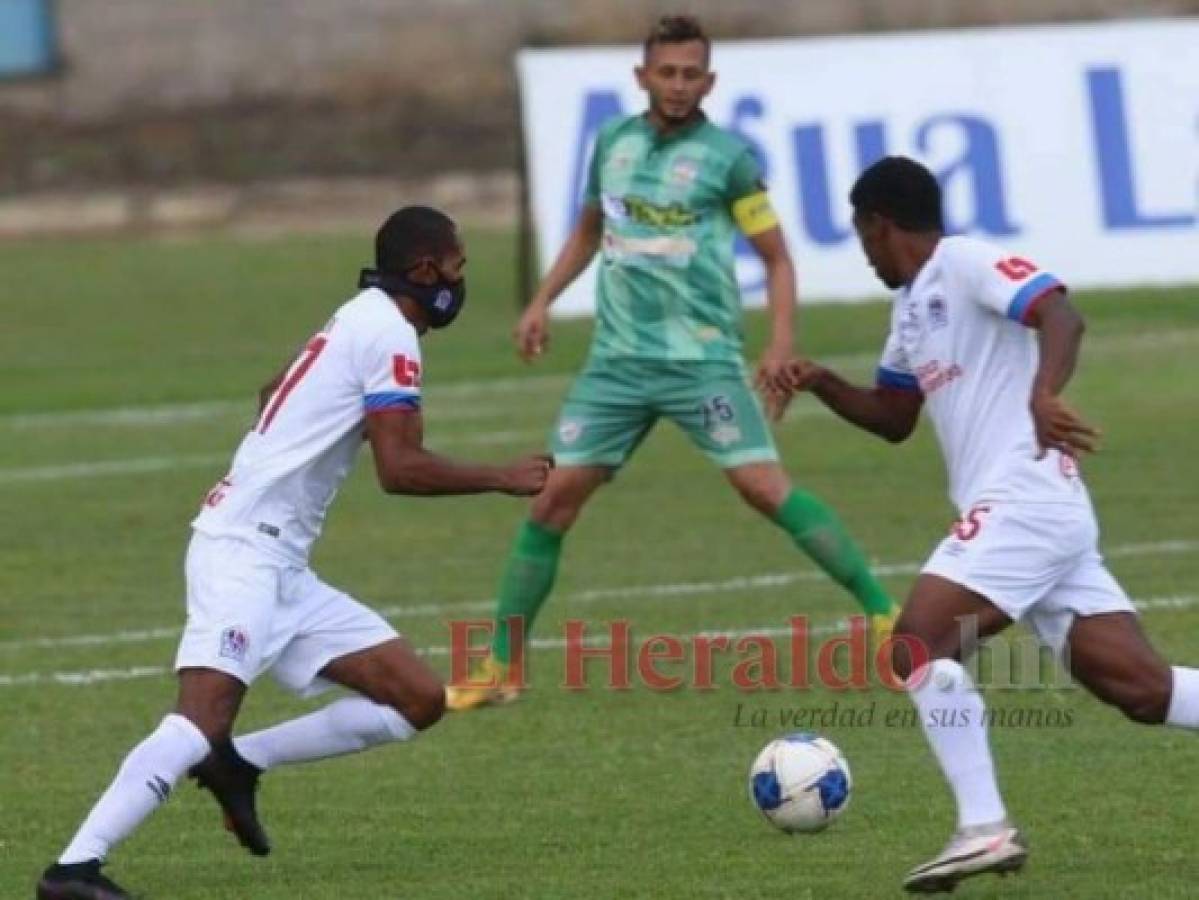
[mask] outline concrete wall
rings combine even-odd
[[[513,52],[521,45],[637,41],[655,16],[682,8],[699,14],[717,38],[941,27],[1004,22],[1197,13],[1199,0],[768,0],[661,2],[654,0],[158,0],[57,0],[66,68],[61,75],[40,81],[0,84],[0,192],[117,183],[167,184],[200,180],[243,182],[283,176],[377,175],[416,176],[449,168],[482,171],[512,165],[516,152]]]

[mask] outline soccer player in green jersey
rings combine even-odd
[[[459,711],[514,699],[520,686],[509,675],[513,643],[510,620],[528,629],[552,589],[564,536],[594,492],[621,467],[660,417],[672,420],[721,468],[743,500],[781,527],[828,575],[849,590],[872,619],[876,633],[888,631],[894,606],[832,510],[812,494],[793,487],[784,471],[742,358],[741,302],[734,271],[735,231],[744,233],[765,264],[771,338],[755,376],[765,386],[780,376],[793,353],[794,269],[753,152],[741,138],[710,123],[699,107],[716,80],[709,66],[710,40],[691,17],[664,17],[648,37],[636,78],[649,97],[649,111],[605,124],[596,141],[581,215],[566,243],[517,325],[515,337],[521,357],[531,362],[547,348],[549,305],[589,264],[601,246],[596,325],[590,357],[567,396],[551,440],[556,466],[517,536],[500,583],[491,654],[477,678],[448,691],[448,706]]]

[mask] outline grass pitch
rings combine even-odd
[[[266,861],[247,857],[220,828],[215,805],[188,785],[111,858],[112,875],[154,900],[385,897],[898,897],[901,874],[939,848],[953,825],[950,799],[918,729],[899,720],[909,703],[885,690],[740,692],[729,684],[730,658],[718,664],[714,691],[606,690],[601,666],[590,666],[591,690],[562,690],[564,621],[580,618],[596,636],[614,619],[630,620],[634,636],[776,629],[801,612],[822,628],[855,610],[774,528],[740,505],[717,472],[666,424],[589,509],[567,542],[559,586],[535,632],[547,644],[530,652],[535,687],[517,707],[450,718],[414,743],[268,775],[259,803],[277,849]],[[30,897],[38,870],[58,853],[129,747],[148,732],[174,699],[169,667],[183,614],[181,564],[190,518],[253,416],[255,390],[349,293],[370,244],[363,237],[244,241],[207,239],[0,245],[5,326],[0,332],[0,898]],[[1011,716],[991,734],[1005,796],[1034,847],[1024,876],[963,886],[962,897],[1193,897],[1199,747],[1188,733],[1135,727],[1076,690],[989,691],[988,703]],[[1071,398],[1106,431],[1104,451],[1086,465],[1113,571],[1146,606],[1145,627],[1169,658],[1199,664],[1199,548],[1195,355],[1199,348],[1199,309],[1192,290],[1145,290],[1080,297],[1090,328]],[[483,616],[524,502],[500,497],[427,500],[386,498],[362,463],[339,497],[313,562],[320,575],[387,613],[444,670],[449,620]],[[460,324],[425,341],[429,445],[449,453],[496,459],[541,447],[558,403],[586,349],[588,323],[557,323],[551,352],[536,369],[516,361],[507,337],[515,315],[508,235],[474,234],[469,242],[471,299]],[[940,462],[927,426],[898,450],[842,424],[805,398],[776,432],[792,477],[832,502],[900,597],[950,519]],[[834,706],[858,721],[820,726],[848,755],[856,786],[848,813],[816,837],[786,837],[768,828],[746,798],[746,768],[765,741]],[[799,323],[806,352],[868,379],[887,323],[885,304],[803,309]],[[260,726],[311,708],[264,681],[250,695],[241,727]],[[750,315],[751,345],[760,344],[764,320]]]

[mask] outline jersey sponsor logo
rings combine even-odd
[[[621,199],[628,217],[633,222],[650,227],[661,229],[680,229],[690,227],[699,221],[699,216],[696,212],[677,202],[667,205],[657,204],[636,195],[627,195]]]
[[[664,264],[679,267],[686,267],[698,249],[695,240],[683,237],[653,237],[645,238],[627,237],[609,233],[604,235],[604,249],[606,258],[614,262]]]
[[[281,530],[276,526],[263,522],[259,522],[256,527],[257,531],[270,537],[278,539],[281,534]]]
[[[1021,281],[1038,271],[1038,266],[1025,258],[1014,256],[995,263],[995,268],[1008,279],[1014,281]]]
[[[249,646],[249,638],[245,630],[237,625],[225,629],[221,634],[220,639],[219,656],[233,660],[240,663],[244,662]]]
[[[905,304],[901,317],[898,330],[900,342],[907,348],[914,348],[920,343],[923,337],[923,324],[918,312],[917,304],[913,301]]]
[[[948,316],[947,303],[944,297],[937,295],[932,295],[928,301],[928,319],[930,330],[938,330],[948,325]]]
[[[398,354],[393,357],[393,375],[397,384],[403,387],[420,387],[422,370],[420,361],[409,358],[406,354]]]
[[[919,366],[916,371],[916,377],[922,391],[926,396],[942,388],[963,376],[965,371],[956,363],[943,366],[938,360],[932,360]]]

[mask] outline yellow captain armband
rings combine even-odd
[[[733,218],[740,230],[748,237],[753,237],[763,233],[778,225],[778,218],[765,191],[758,191],[734,202],[732,209]]]

